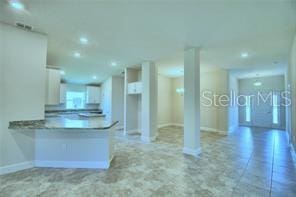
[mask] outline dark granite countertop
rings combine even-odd
[[[56,130],[60,129],[66,129],[99,130],[104,130],[109,129],[116,125],[118,121],[111,122],[113,121],[108,120],[104,117],[82,117],[77,114],[71,114],[67,115],[61,115],[53,117],[48,117],[43,120],[18,121],[11,121],[9,124],[9,129],[15,129],[13,130],[22,129],[52,129]]]
[[[102,114],[102,110],[100,109],[60,109],[58,110],[45,110],[45,113],[72,113],[87,112],[99,112],[97,113],[101,112]]]

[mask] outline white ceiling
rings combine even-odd
[[[35,31],[47,34],[48,38],[48,64],[61,67],[66,72],[65,79],[71,82],[82,83],[100,82],[112,74],[119,74],[125,67],[134,65],[146,60],[156,61],[160,73],[169,76],[177,76],[178,70],[183,68],[183,47],[194,46],[202,47],[201,58],[202,68],[206,70],[215,68],[240,69],[268,68],[277,69],[286,66],[292,41],[296,28],[296,2],[292,0],[279,1],[273,0],[239,0],[235,1],[227,0],[203,0],[197,1],[160,0],[156,1],[152,0],[108,0],[104,1],[94,0],[24,0],[27,12],[19,12],[12,10],[4,0],[0,0],[0,21],[11,24],[19,21],[33,26]],[[89,40],[89,45],[83,46],[79,43],[79,36],[86,36]],[[250,54],[248,59],[242,59],[239,54],[245,50]],[[81,53],[81,59],[74,59],[73,54],[76,50]],[[110,67],[112,60],[120,64],[116,67]],[[98,76],[96,80],[92,79],[94,75]],[[274,61],[278,62],[275,66]]]

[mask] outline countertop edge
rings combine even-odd
[[[52,127],[40,126],[40,124],[44,124],[45,122],[45,120],[28,120],[24,121],[10,121],[9,124],[8,129],[17,130],[56,130],[60,129],[65,130],[107,130],[111,128],[116,125],[119,121],[116,121],[107,126],[103,127],[87,127],[83,128],[75,127]],[[39,124],[37,125],[33,126],[35,125],[33,124]]]

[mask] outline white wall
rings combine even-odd
[[[183,124],[184,116],[183,118],[184,112],[184,104],[183,95],[177,94],[176,89],[179,88],[184,88],[184,77],[177,77],[171,79],[172,83],[172,101],[171,105],[172,109],[171,108],[172,118],[172,123],[179,125],[183,125]]]
[[[160,75],[158,75],[158,126],[162,126],[167,125],[172,123],[172,84],[173,86],[171,78]]]
[[[124,86],[124,132],[127,133],[141,132],[141,95],[134,95],[128,94],[128,84],[133,82],[140,81],[141,81],[141,70],[132,68],[127,68],[125,69]]]
[[[0,51],[2,55],[0,60],[1,62],[1,84],[0,88],[1,98],[1,113],[3,113],[0,120],[0,125],[2,125],[0,133],[1,143],[1,157],[0,166],[5,166],[29,161],[33,160],[34,152],[33,133],[29,131],[15,131],[7,129],[9,121],[22,120],[33,120],[44,119],[45,87],[45,73],[46,63],[47,41],[45,36],[40,34],[24,31],[11,26],[5,25],[0,23]]]
[[[290,141],[293,145],[295,150],[296,150],[296,90],[295,92],[296,86],[296,35],[295,35],[291,50],[289,66],[288,71],[289,69],[289,74],[288,79],[287,86],[290,85],[291,95],[292,101],[292,105],[289,110],[290,110],[290,117],[287,118],[290,120],[291,120],[291,126],[290,137]]]
[[[209,106],[211,107],[201,105],[201,125],[202,129],[212,130],[216,131],[227,132],[228,130],[228,107],[221,107]],[[200,77],[201,87],[201,97],[203,91],[209,91],[213,92],[217,94],[228,94],[228,71],[221,69],[222,70],[217,70],[209,72],[205,72],[201,73],[201,79]],[[176,78],[172,78],[172,122],[176,124],[183,124],[184,114],[183,110],[184,106],[183,95],[181,95],[176,92],[176,88],[184,88],[184,81],[183,77],[178,77]],[[206,101],[202,97],[201,99],[201,103]]]
[[[0,23],[0,167],[1,166],[5,165],[4,162],[3,154],[4,146],[4,138],[3,138],[1,133],[5,131],[6,133],[6,130],[4,124],[4,109],[5,111],[4,104],[4,65],[3,59],[4,49],[5,51],[4,47],[1,47],[2,46],[4,45],[4,40],[3,40],[1,35],[3,34],[3,28]]]
[[[228,112],[229,128],[228,130],[231,132],[235,131],[238,128],[239,124],[239,113],[238,106],[236,102],[232,100],[234,102],[231,102],[228,108]],[[238,93],[239,92],[238,87],[238,79],[230,73],[229,76],[229,93],[230,97],[232,93],[233,96],[236,96]]]
[[[101,95],[102,99],[101,100],[103,113],[105,114],[107,119],[109,119],[113,121],[119,121],[118,126],[117,124],[118,129],[123,127],[124,117],[124,78],[120,76],[112,76],[102,83],[101,90]]]
[[[122,128],[123,127],[124,115],[124,77],[120,76],[113,76],[112,79],[112,119],[115,120],[119,121],[118,126],[118,127]]]

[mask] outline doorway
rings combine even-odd
[[[284,85],[284,76],[271,76],[269,77],[261,77],[260,80],[258,78],[240,79],[239,84],[240,97],[242,98],[240,102],[239,113],[239,117],[240,125],[245,126],[261,127],[268,128],[281,129],[285,129],[285,97],[283,97]],[[260,85],[258,85],[258,81],[260,81]]]

